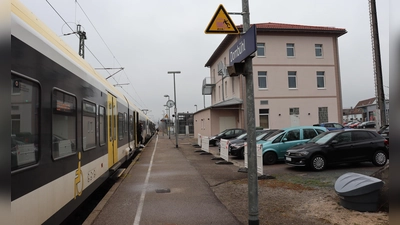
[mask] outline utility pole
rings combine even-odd
[[[380,114],[380,126],[384,126],[387,122],[386,117],[386,104],[383,86],[382,71],[381,62],[380,49],[379,36],[377,18],[376,8],[376,4],[375,0],[369,0],[370,20],[371,34],[372,48],[373,56],[374,74],[375,82],[376,88],[375,86],[376,97]]]
[[[244,75],[246,79],[246,94],[247,126],[248,135],[247,139],[248,153],[248,202],[249,214],[248,225],[259,225],[258,198],[258,184],[257,167],[256,144],[255,122],[254,97],[254,86],[252,64],[252,57],[245,58]],[[243,29],[244,34],[250,27],[250,19],[249,4],[248,0],[242,0]]]
[[[84,40],[86,40],[87,39],[86,34],[86,32],[85,31],[81,31],[81,26],[79,23],[77,26],[77,33],[79,36],[79,54],[83,59],[84,57]]]

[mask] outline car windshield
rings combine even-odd
[[[333,132],[326,132],[322,133],[316,136],[307,142],[309,143],[326,144],[326,142],[330,140],[330,139],[338,134],[339,133]]]
[[[247,133],[243,133],[245,134],[241,134],[241,135],[236,138],[238,139],[244,139],[247,135]]]
[[[216,135],[213,136],[220,136],[227,132],[227,130],[225,130],[220,133]]]
[[[266,140],[268,141],[272,141],[279,135],[285,131],[283,130],[280,130],[276,131],[267,137],[270,137]]]

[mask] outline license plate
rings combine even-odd
[[[291,158],[287,157],[286,156],[286,161],[291,161]]]

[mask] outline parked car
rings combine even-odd
[[[291,147],[286,153],[285,158],[286,164],[294,166],[307,166],[314,170],[319,171],[325,169],[327,165],[346,163],[352,163],[370,161],[376,166],[384,166],[389,158],[388,142],[381,136],[377,132],[368,130],[346,130],[344,131],[331,131],[318,135],[303,145]]]
[[[318,126],[325,127],[329,130],[342,130],[346,128],[342,125],[338,123],[321,123],[319,124],[315,124],[312,126]]]
[[[376,123],[373,121],[367,121],[363,122],[357,125],[357,128],[361,129],[370,128],[374,128],[376,127]]]
[[[269,165],[274,164],[278,161],[285,161],[285,154],[287,150],[291,147],[304,143],[321,133],[328,131],[326,127],[308,126],[300,126],[296,127],[290,127],[278,130],[274,135],[270,137],[266,140],[261,140],[257,142],[263,145],[262,153],[263,155],[263,165]]]
[[[389,144],[389,126],[388,124],[383,126],[379,129],[378,134],[379,134],[383,137],[388,141],[388,146]]]
[[[350,121],[345,124],[342,125],[346,128],[350,128],[350,126],[356,123],[359,123],[359,121],[355,121],[357,120],[353,121]]]
[[[221,139],[230,139],[235,138],[244,133],[246,133],[246,130],[238,128],[230,128],[232,129],[227,129],[216,135],[210,137],[209,144],[210,145],[215,146],[219,146],[219,143]]]
[[[234,139],[229,141],[229,151],[231,155],[239,157],[244,158],[244,145],[247,140],[247,133],[245,133]],[[256,141],[260,140],[259,139],[267,137],[277,131],[277,129],[272,129],[268,130],[256,130]]]
[[[356,122],[350,125],[349,124],[349,128],[357,128],[357,126],[362,122]]]

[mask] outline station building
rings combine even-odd
[[[342,98],[338,43],[338,38],[346,33],[345,29],[341,28],[301,25],[274,23],[261,23],[251,25],[256,27],[256,41],[257,48],[252,61],[253,67],[255,119],[255,126],[265,129],[273,129],[294,126],[310,125],[325,122],[342,122]],[[236,34],[227,34],[205,65],[210,69],[210,76],[205,78],[202,85],[202,95],[211,95],[211,106],[195,113],[193,118],[194,128],[194,135],[210,136],[229,128],[247,128],[246,102],[246,78],[242,75],[230,77],[225,68],[229,63],[229,51],[241,37]],[[222,64],[225,71],[221,71]],[[242,31],[242,26],[237,27]]]

